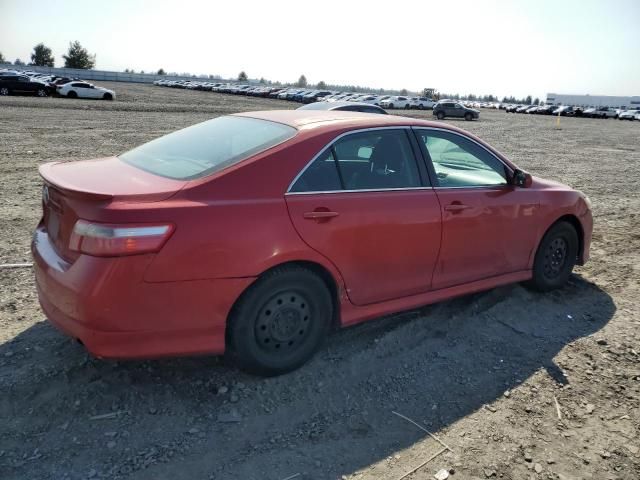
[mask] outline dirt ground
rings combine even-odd
[[[78,345],[51,328],[39,310],[30,269],[0,270],[0,479],[238,479],[251,480],[398,479],[436,454],[441,446],[424,428],[450,447],[407,478],[430,479],[440,469],[451,469],[451,479],[640,479],[640,304],[640,204],[637,169],[640,164],[640,122],[563,118],[559,130],[552,118],[482,110],[480,121],[454,123],[484,138],[532,173],[559,180],[585,192],[593,203],[595,227],[591,262],[578,269],[566,289],[538,295],[517,284],[384,318],[333,334],[314,360],[296,372],[268,380],[245,375],[211,357],[139,362],[114,362],[93,359]],[[0,263],[29,262],[29,239],[40,215],[41,186],[36,166],[51,160],[73,160],[116,154],[159,135],[229,112],[295,107],[287,102],[139,85],[111,84],[119,96],[115,102],[17,97],[0,98]],[[397,412],[419,423],[420,428],[392,412]],[[430,116],[430,112],[410,112],[417,116]]]

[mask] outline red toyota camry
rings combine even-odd
[[[526,281],[539,291],[558,288],[567,281],[575,264],[588,259],[592,228],[590,201],[580,192],[558,183],[530,176],[480,139],[450,125],[401,117],[346,112],[301,110],[244,113],[216,118],[151,141],[117,157],[42,166],[44,215],[34,234],[32,247],[39,300],[50,321],[99,357],[133,358],[225,352],[247,371],[270,376],[298,367],[311,357],[332,327],[350,325],[375,317],[514,282]]]

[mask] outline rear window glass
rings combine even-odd
[[[188,180],[203,177],[221,170],[293,137],[296,133],[295,129],[289,126],[269,121],[243,117],[223,116],[189,127],[151,141],[123,154],[119,158],[128,164],[157,175],[180,180]]]

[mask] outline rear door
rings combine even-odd
[[[441,212],[437,196],[427,181],[426,169],[416,161],[418,147],[408,128],[372,129],[343,135],[319,154],[295,179],[285,197],[292,221],[301,238],[312,248],[330,260],[342,274],[350,300],[357,305],[365,305],[424,292],[431,288],[431,281],[440,246],[441,226]]]
[[[490,151],[464,135],[441,129],[430,129],[416,128],[415,131],[436,182],[435,188],[442,208],[443,227],[441,252],[434,274],[433,289],[449,287],[504,274],[527,270],[530,257],[535,249],[536,211],[539,206],[536,192],[526,188],[518,188],[507,183],[507,167]]]

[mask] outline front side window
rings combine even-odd
[[[341,138],[323,152],[305,171],[291,188],[290,192],[302,192],[336,190],[378,190],[419,187],[421,183],[416,162],[405,129],[389,130],[384,129],[355,133]],[[327,185],[335,185],[338,180],[337,188],[327,188]],[[333,159],[333,169],[329,166]]]
[[[125,163],[157,175],[180,180],[190,180],[212,174],[237,163],[287,140],[296,135],[296,129],[287,125],[265,120],[235,116],[223,116],[177,131],[144,144],[119,156]]]
[[[423,143],[433,165],[439,187],[474,187],[507,185],[507,173],[505,165],[494,156],[474,142],[462,136],[442,131],[421,129],[417,131],[419,138]]]

